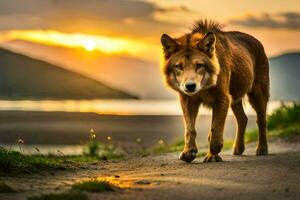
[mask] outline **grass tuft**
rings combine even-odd
[[[51,170],[63,170],[75,168],[77,163],[77,165],[95,163],[100,159],[86,156],[67,156],[45,155],[25,155],[19,152],[14,151],[10,151],[0,147],[0,175],[14,175],[27,173],[29,174],[42,171]]]
[[[201,149],[203,150],[198,150],[197,157],[200,158],[198,157],[203,157],[207,155],[207,150]]]
[[[90,136],[89,140],[86,145],[86,149],[85,150],[84,155],[92,157],[96,157],[102,159],[115,159],[123,157],[124,155],[119,151],[118,150],[117,146],[112,143],[111,141],[111,137],[109,135],[107,138],[108,141],[105,142],[105,144],[101,143],[100,142],[96,140],[97,135],[94,129],[91,129],[90,132]]]
[[[4,148],[0,148],[0,174],[13,173],[29,173],[44,169],[65,169],[65,167],[61,165],[61,161],[53,159],[48,158],[44,156],[29,156],[21,154],[20,152],[12,151],[5,150]]]
[[[182,151],[182,150],[184,147],[184,140],[179,140],[173,144],[169,145],[165,143],[159,144],[158,145],[154,147],[152,151],[155,153],[160,153],[175,152]]]
[[[165,144],[156,146],[153,150],[154,153],[160,153],[177,152],[182,151],[184,148],[184,140],[179,140],[173,144],[169,145]],[[207,153],[207,146],[203,146],[198,149],[197,157],[202,157],[206,155]],[[228,149],[232,148],[234,141],[232,140],[226,140],[224,143],[224,144],[223,148],[227,150]]]
[[[225,140],[223,145],[223,149],[226,150],[227,150],[231,149],[234,143],[234,141],[232,140]]]
[[[90,192],[101,192],[110,191],[114,191],[114,190],[111,184],[108,182],[104,180],[88,180],[90,181],[85,181],[74,184],[72,187],[73,190],[76,190]]]
[[[56,193],[50,194],[45,194],[38,196],[30,197],[26,200],[88,200],[88,197],[84,194],[80,193],[76,193],[73,192],[69,193],[62,193],[54,194]]]
[[[300,104],[295,103],[291,106],[289,106],[283,105],[275,111],[274,112],[273,114],[268,117],[268,122],[267,126],[269,130],[274,130],[280,128],[286,128],[292,125],[300,124]]]
[[[245,136],[245,143],[249,143],[252,142],[257,141],[258,135],[258,129],[251,129],[253,130],[246,131]]]
[[[298,135],[300,135],[300,104],[294,104],[290,106],[283,105],[272,113],[268,118],[267,123],[268,131],[268,136],[271,137],[279,137],[285,139],[293,138],[294,137]],[[247,143],[257,141],[258,135],[258,130],[256,129],[252,129],[254,130],[247,131],[245,137],[246,144]]]

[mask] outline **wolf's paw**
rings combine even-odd
[[[215,160],[217,162],[222,162],[223,160],[222,159],[218,154],[214,155],[210,153],[208,153],[205,157],[203,161],[204,162],[211,162]]]
[[[257,156],[264,155],[268,155],[268,146],[266,145],[263,146],[263,145],[259,146],[258,146],[256,150],[256,154]]]
[[[243,145],[235,145],[234,148],[233,155],[239,155],[243,154],[244,150],[245,150],[245,146]]]
[[[190,150],[181,152],[181,153],[179,157],[179,159],[188,163],[192,162],[196,157],[198,151],[196,150],[198,149],[192,149]]]

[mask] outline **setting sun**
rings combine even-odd
[[[90,40],[84,40],[83,43],[83,47],[88,51],[93,51],[95,49],[96,45],[94,41]]]
[[[143,58],[149,59],[150,55],[159,56],[160,49],[158,45],[151,44],[140,41],[135,40],[121,37],[112,37],[100,35],[96,35],[79,33],[66,33],[53,30],[12,30],[5,33],[0,34],[0,42],[4,40],[24,40],[47,45],[54,45],[66,47],[71,48],[83,48],[87,51],[92,51],[97,50],[105,53],[114,54],[127,54]]]

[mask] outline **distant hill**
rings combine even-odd
[[[287,53],[279,56],[273,57],[269,59],[270,63],[270,68],[271,90],[271,100],[300,100],[300,52],[295,53]]]
[[[111,88],[97,81],[77,73],[69,71],[65,69],[49,63],[26,56],[12,52],[2,48],[0,48],[0,99],[25,99],[29,98],[40,99],[75,99],[118,98],[136,98],[134,96],[119,90]]]
[[[43,60],[71,71],[80,73],[118,89],[134,94],[143,99],[155,99],[174,98],[178,97],[168,90],[166,88],[162,79],[159,64],[159,56],[157,60],[149,61],[123,54],[107,54],[97,50],[89,52],[83,49],[67,48],[67,47],[47,45],[21,40],[11,40],[0,44],[1,46],[16,52],[38,59]]]

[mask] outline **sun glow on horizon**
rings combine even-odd
[[[92,40],[84,40],[83,42],[83,46],[87,51],[91,51],[95,50],[96,46],[96,43]]]
[[[128,49],[129,44],[130,46],[130,41],[125,39],[113,38],[102,36],[96,35],[92,35],[77,33],[65,33],[57,31],[51,30],[15,30],[7,32],[7,34],[10,39],[21,39],[44,44],[49,45],[56,45],[68,47],[79,48],[83,48],[89,51],[97,49],[97,50],[108,53],[112,53],[123,52],[127,50],[136,51],[139,47],[137,46],[133,49]]]
[[[0,33],[0,41],[7,40],[5,41],[19,39],[29,41],[46,45],[54,45],[66,47],[77,48],[82,48],[89,52],[96,50],[106,53],[113,54],[127,54],[137,56],[137,57],[148,58],[149,56],[149,52],[155,52],[159,53],[159,48],[158,50],[157,45],[145,43],[141,41],[137,41],[132,39],[122,38],[117,38],[99,35],[95,35],[79,33],[66,33],[53,30],[13,30],[5,33]],[[156,54],[150,54],[151,56]]]

